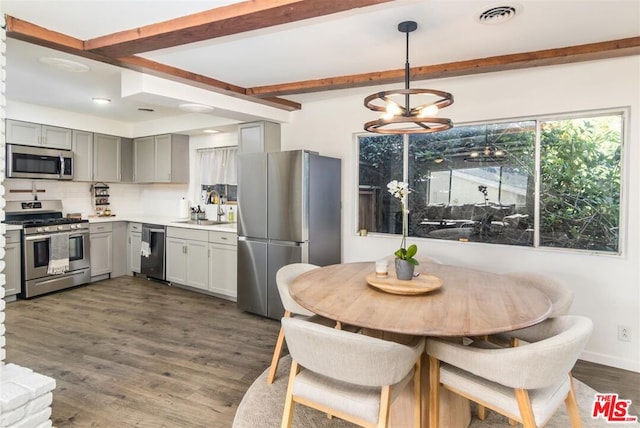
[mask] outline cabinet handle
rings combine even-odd
[[[128,237],[128,244],[131,244],[131,237]]]

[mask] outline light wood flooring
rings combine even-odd
[[[57,428],[72,427],[177,427],[230,427],[237,407],[247,389],[258,375],[268,367],[279,327],[279,322],[238,311],[235,303],[140,278],[123,277],[28,300],[9,303],[6,308],[6,362],[24,366],[56,379],[52,419]],[[574,371],[576,377],[601,392],[618,392],[622,398],[632,400],[636,414],[640,408],[640,374],[579,361]]]

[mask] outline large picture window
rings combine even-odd
[[[408,236],[514,245],[554,247],[611,252],[619,252],[621,152],[622,144],[623,112],[589,116],[528,120],[489,124],[457,126],[447,131],[433,134],[393,135],[363,135],[358,137],[359,160],[359,229],[382,233],[401,233],[402,221],[400,203],[387,192],[386,184],[392,180],[408,181],[411,192],[409,196]]]

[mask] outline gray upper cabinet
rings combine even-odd
[[[71,150],[72,146],[72,130],[70,129],[14,120],[6,120],[6,142],[12,144],[53,148]]]
[[[153,136],[134,139],[134,181],[140,183],[149,183],[154,182],[155,176],[155,138]]]
[[[120,137],[100,134],[94,134],[94,155],[93,159],[94,181],[113,182],[120,182],[121,166]]]
[[[189,139],[187,135],[169,134],[133,139],[134,163],[134,181],[140,183],[189,183]]]
[[[74,130],[72,149],[74,153],[74,181],[132,182],[132,158],[131,139],[85,131]]]
[[[240,124],[238,129],[239,147],[239,153],[251,153],[281,151],[281,138],[280,125],[272,122],[260,121]]]
[[[156,169],[156,173],[155,178],[156,182],[172,182],[172,136],[170,135],[155,136],[155,141],[156,159],[155,163]],[[186,150],[188,151],[188,146]]]
[[[74,167],[73,176],[73,181],[93,181],[93,159],[94,155],[93,146],[93,141],[94,133],[86,131],[73,130],[72,137],[72,148],[74,156],[74,160],[73,167]]]

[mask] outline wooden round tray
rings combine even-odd
[[[390,271],[386,277],[377,277],[374,272],[367,275],[366,280],[369,285],[387,293],[402,295],[413,295],[426,293],[440,288],[443,283],[441,279],[431,274],[422,273],[411,280],[398,280],[395,275],[395,271]]]

